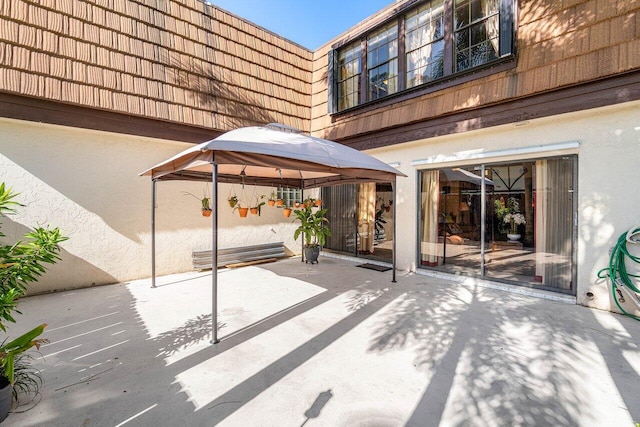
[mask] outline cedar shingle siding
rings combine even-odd
[[[237,17],[197,0],[147,0],[138,2],[127,0],[42,0],[37,2],[20,0],[0,0],[0,91],[41,98],[48,100],[224,131],[240,126],[273,122],[279,122],[305,130],[310,129],[311,81],[312,52]]]
[[[327,113],[327,56],[333,44],[355,37],[371,28],[371,19],[352,29],[340,39],[336,39],[314,53],[313,76],[312,132],[323,137],[344,141],[351,137],[470,110],[523,98],[617,75],[640,68],[640,0],[519,0],[518,10],[515,66],[488,76],[458,84],[408,99],[390,101],[377,107],[358,109],[331,117]],[[389,5],[388,11],[402,6]],[[482,114],[478,113],[477,120],[482,121]]]

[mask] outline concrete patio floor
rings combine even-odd
[[[209,345],[211,317],[210,273],[192,273],[159,278],[159,288],[150,290],[150,280],[30,297],[21,302],[22,315],[9,333],[13,334],[42,322],[50,324],[45,334],[49,340],[36,364],[45,376],[41,403],[27,412],[10,414],[4,425],[43,426],[465,426],[561,425],[566,426],[631,426],[640,420],[640,322],[618,315],[482,287],[469,280],[464,284],[417,275],[399,276],[396,284],[390,283],[390,274],[355,267],[353,262],[323,257],[318,265],[307,265],[294,258],[275,263],[219,272],[219,319],[221,343]]]

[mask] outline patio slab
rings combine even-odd
[[[323,257],[318,265],[307,265],[294,258],[271,264],[219,271],[219,345],[210,345],[211,308],[210,273],[191,273],[158,278],[159,288],[150,289],[150,280],[24,298],[19,323],[9,331],[12,335],[42,322],[50,324],[45,335],[50,340],[37,363],[45,378],[41,403],[26,412],[10,414],[4,425],[35,426],[399,426],[632,425],[640,420],[638,389],[640,377],[640,322],[611,313],[485,288],[470,279],[463,284],[417,275],[399,275],[397,284],[390,283],[391,274],[363,269],[346,260]]]

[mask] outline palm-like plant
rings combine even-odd
[[[326,238],[331,236],[331,232],[328,226],[328,219],[324,217],[328,209],[319,209],[314,212],[312,205],[306,205],[301,209],[294,210],[294,214],[296,215],[296,219],[300,221],[300,226],[294,231],[294,239],[297,240],[301,233],[304,233],[305,245],[307,247],[324,246],[326,242]]]

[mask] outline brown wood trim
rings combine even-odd
[[[435,81],[420,85],[392,94],[386,96],[373,101],[362,101],[359,105],[339,111],[331,115],[331,119],[333,123],[343,119],[357,116],[357,115],[425,95],[436,92],[455,86],[503,72],[515,69],[518,64],[514,55],[509,55],[482,66],[475,67],[467,71],[445,76]]]
[[[0,92],[0,117],[87,129],[177,141],[193,143],[199,143],[218,137],[222,132],[212,129],[203,128],[148,118],[61,103],[35,98]]]
[[[336,141],[360,150],[371,149],[440,136],[455,134],[501,125],[595,108],[631,101],[640,100],[640,69],[625,74],[535,95],[475,109],[471,109],[432,119],[410,123],[395,127],[340,139]]]

